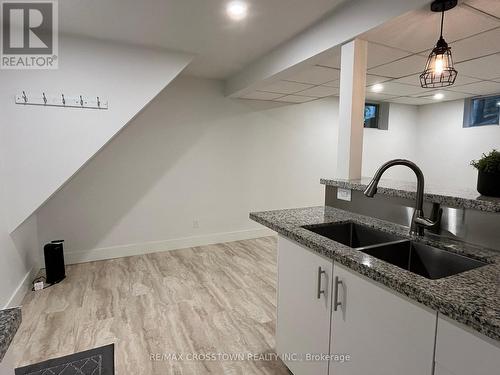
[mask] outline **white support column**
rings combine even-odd
[[[341,49],[340,97],[339,102],[339,125],[338,136],[337,177],[347,179],[357,179],[361,177],[364,121],[365,91],[366,81],[367,49],[367,41],[356,39],[344,45]]]

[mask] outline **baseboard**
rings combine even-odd
[[[274,235],[276,233],[266,228],[256,229],[231,232],[218,233],[201,236],[188,237],[168,240],[124,245],[65,253],[65,260],[67,264],[73,264],[138,255],[172,250],[234,241],[249,239]]]
[[[25,276],[13,294],[5,307],[5,308],[16,307],[21,305],[23,300],[25,296],[32,288],[32,282],[35,278],[40,270],[36,264]]]

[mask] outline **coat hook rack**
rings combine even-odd
[[[83,95],[73,96],[67,96],[63,93],[56,95],[49,95],[44,92],[40,94],[28,94],[24,91],[23,91],[15,96],[15,103],[22,105],[35,105],[42,106],[63,107],[87,109],[99,109],[101,110],[108,109],[108,101],[99,96],[92,97]]]

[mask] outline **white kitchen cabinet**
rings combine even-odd
[[[331,289],[333,261],[322,256],[290,240],[280,237],[278,243],[278,298],[277,317],[276,350],[282,357],[285,363],[294,375],[326,375],[328,371],[328,361],[311,361],[305,356],[311,353],[328,354],[329,350],[331,307]]]
[[[363,374],[378,375],[432,375],[436,322],[436,312],[417,304],[377,283],[342,266],[335,262],[334,266],[332,327],[331,334],[331,354],[349,354],[351,361],[342,362],[330,361],[329,375],[359,375]],[[334,287],[338,279],[338,288]],[[336,299],[339,305],[335,307]]]
[[[435,375],[491,375],[500,373],[500,343],[484,336],[459,323],[453,321],[440,315],[438,319],[436,342],[435,362],[436,361]]]
[[[294,375],[434,375],[488,375],[497,374],[500,367],[500,343],[481,335],[469,328],[447,318],[440,316],[434,311],[382,285],[308,249],[281,236],[278,242],[278,293],[276,349]],[[344,357],[345,361],[314,361],[307,355],[328,353],[336,359]]]

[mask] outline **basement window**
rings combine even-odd
[[[485,96],[471,98],[467,98],[465,101],[463,127],[473,127],[489,125],[500,125],[500,93],[495,95]]]
[[[371,103],[365,103],[364,118],[364,127],[367,128],[378,128],[379,116],[380,110],[380,106],[379,104]]]
[[[389,108],[390,103],[382,102],[365,102],[364,121],[364,128],[377,129],[384,130],[388,130],[388,126]]]

